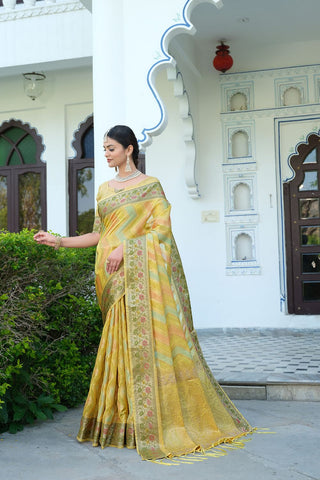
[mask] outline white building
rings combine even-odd
[[[76,214],[94,208],[93,182],[89,176],[94,172],[94,188],[113,175],[106,165],[102,149],[103,133],[116,123],[131,125],[146,155],[146,172],[159,178],[172,205],[173,226],[188,280],[196,327],[318,328],[320,316],[320,194],[319,187],[320,155],[320,66],[319,1],[257,0],[93,0],[1,0],[0,5],[0,176],[1,227],[17,230],[28,223],[28,219],[42,215],[43,226],[62,234],[75,231],[84,219]],[[232,68],[223,74],[213,68],[216,47],[223,40],[228,44],[234,61]],[[43,84],[43,93],[34,100],[25,94],[32,95],[32,84],[24,92],[23,73],[43,73],[47,79],[34,81],[33,88]],[[77,191],[77,179],[86,190]],[[93,114],[94,118],[94,171],[93,164]]]

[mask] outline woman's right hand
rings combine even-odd
[[[33,236],[34,240],[39,244],[42,244],[47,245],[53,247],[55,247],[57,237],[49,233],[42,230],[41,230]]]

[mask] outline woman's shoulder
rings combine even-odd
[[[98,200],[105,196],[105,194],[109,191],[110,191],[109,181],[106,181],[99,185],[96,199]]]

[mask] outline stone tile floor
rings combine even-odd
[[[241,382],[250,381],[254,383],[262,383],[268,378],[277,381],[286,380],[306,382],[320,382],[320,330],[282,330],[226,329],[199,329],[197,333],[206,360],[214,375],[220,382],[233,380]]]

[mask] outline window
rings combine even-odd
[[[11,120],[0,125],[0,229],[18,232],[24,228],[33,229],[46,229],[46,166],[40,159],[44,147],[41,137],[30,126],[19,121]]]
[[[69,235],[72,236],[92,232],[95,210],[94,179],[94,127],[93,116],[90,116],[86,121],[81,124],[74,137],[73,146],[76,151],[76,156],[69,160]],[[138,169],[145,174],[145,154],[140,154],[138,160]],[[0,203],[1,201],[1,189],[0,191]],[[1,177],[0,179],[0,190],[1,188]]]
[[[92,231],[95,207],[94,188],[94,135],[93,116],[90,116],[85,122],[81,124],[79,129],[75,134],[73,145],[76,151],[76,157],[69,160],[69,235],[74,235],[87,233]]]

